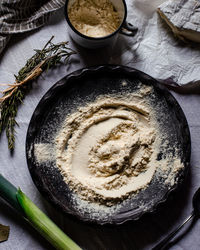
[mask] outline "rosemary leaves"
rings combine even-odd
[[[18,107],[22,102],[31,86],[30,84],[32,80],[38,77],[43,71],[47,70],[52,67],[63,61],[66,63],[69,57],[76,52],[68,47],[68,42],[63,42],[56,44],[53,43],[52,40],[54,37],[53,35],[51,38],[41,50],[37,49],[35,54],[27,61],[25,65],[18,73],[15,77],[16,81],[12,84],[8,84],[8,88],[0,92],[4,95],[0,99],[0,136],[4,130],[5,130],[8,141],[8,147],[11,151],[14,149],[15,141],[15,125],[17,125],[16,118]]]

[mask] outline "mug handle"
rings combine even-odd
[[[129,23],[126,21],[123,25],[120,31],[121,34],[128,36],[135,36],[136,32],[137,34],[138,29],[139,28],[135,27],[130,23]]]

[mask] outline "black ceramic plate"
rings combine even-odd
[[[31,119],[27,134],[26,149],[28,166],[32,177],[35,184],[43,195],[47,199],[64,212],[74,215],[83,221],[94,222],[101,224],[109,223],[114,224],[119,224],[129,220],[139,219],[143,213],[154,211],[158,204],[165,201],[171,191],[175,189],[183,180],[188,168],[190,159],[190,135],[186,119],[182,110],[177,102],[169,92],[155,80],[149,76],[137,70],[128,67],[107,65],[88,68],[76,71],[68,75],[58,82],[46,93],[37,106]],[[36,161],[34,153],[34,143],[47,143],[54,144],[53,139],[55,134],[68,114],[74,111],[79,107],[96,99],[99,95],[106,94],[124,92],[133,92],[139,89],[140,83],[153,86],[153,93],[148,96],[152,106],[159,110],[157,120],[163,132],[167,134],[170,146],[163,153],[161,149],[158,159],[164,157],[163,154],[174,153],[170,148],[175,148],[184,164],[184,169],[177,174],[176,178],[177,182],[172,187],[165,183],[164,180],[154,177],[148,187],[132,197],[106,210],[94,206],[90,203],[79,201],[73,198],[73,193],[64,181],[56,165],[54,160],[40,164]],[[126,87],[121,85],[124,80],[128,83]]]

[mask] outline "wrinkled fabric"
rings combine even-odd
[[[138,28],[138,32],[134,37],[120,36],[117,45],[120,49],[116,49],[107,63],[122,64],[136,68],[150,75],[160,81],[166,84],[183,86],[190,85],[196,86],[196,85],[200,84],[200,44],[196,44],[192,42],[185,43],[175,37],[168,25],[162,20],[156,10],[165,0],[126,0],[128,12],[127,21],[131,23]],[[65,0],[45,0],[41,1],[35,0],[2,0],[2,4],[0,7],[0,54],[3,49],[10,38],[11,34],[23,32],[35,29],[43,25],[47,20],[50,12],[57,10],[64,5]]]
[[[0,61],[0,83],[13,83],[15,79],[14,76],[18,71],[34,53],[33,49],[41,49],[51,36],[55,35],[53,42],[70,41],[69,46],[78,52],[71,59],[69,64],[65,65],[61,65],[46,72],[33,83],[33,87],[24,100],[24,104],[19,107],[17,118],[16,135],[16,141],[14,155],[11,156],[7,147],[7,141],[5,133],[0,137],[0,172],[17,187],[20,187],[31,199],[38,206],[54,220],[64,231],[68,235],[85,250],[97,250],[101,249],[112,250],[149,250],[153,248],[158,241],[164,237],[184,221],[189,215],[192,210],[192,196],[199,186],[200,180],[200,149],[199,145],[200,139],[200,90],[195,89],[194,94],[184,95],[173,93],[179,103],[185,114],[190,128],[192,147],[191,162],[186,180],[178,191],[174,192],[174,196],[169,197],[168,202],[162,205],[156,213],[147,215],[137,221],[130,222],[117,226],[98,226],[91,224],[83,223],[77,219],[62,213],[56,208],[45,201],[46,196],[42,197],[33,182],[27,166],[25,148],[26,138],[26,134],[30,120],[35,108],[42,97],[53,85],[63,77],[75,70],[93,65],[111,63],[115,63],[126,64],[132,67],[137,67],[145,72],[155,76],[155,71],[154,66],[159,63],[151,58],[151,65],[145,66],[145,60],[149,59],[144,57],[143,48],[150,52],[153,47],[150,42],[154,35],[149,32],[146,38],[145,31],[139,30],[137,36],[132,38],[120,35],[116,44],[113,49],[103,49],[95,51],[91,51],[83,49],[77,46],[70,39],[67,29],[67,25],[62,8],[49,18],[49,22],[36,32],[22,34],[15,40],[13,35]],[[42,237],[19,217],[4,201],[0,199],[0,224],[9,225],[11,229],[9,240],[0,244],[0,250],[48,250],[52,248]],[[190,223],[184,227],[178,236],[180,241],[175,241],[170,250],[196,250],[200,249],[199,231],[200,227],[200,220],[197,220],[192,227]],[[169,41],[173,38],[167,26],[162,28],[162,33],[166,38],[166,32],[170,36]],[[127,0],[129,11],[128,21],[130,21],[129,16],[133,14],[131,8],[133,0]],[[185,44],[181,47],[187,52],[184,59],[188,58],[189,48]],[[152,53],[155,59],[157,54],[156,45]],[[162,73],[157,66],[157,74],[162,78]],[[177,51],[180,47],[174,47],[173,52],[170,56]],[[139,25],[139,20],[135,19],[135,25]],[[191,65],[193,58],[188,61],[188,65]],[[176,65],[183,63],[177,59]],[[4,90],[5,86],[0,86],[0,90]],[[139,41],[139,37],[142,43],[138,48]],[[143,33],[146,40],[142,42]],[[164,64],[169,68],[171,65]]]
[[[190,42],[186,43],[175,37],[168,25],[161,18],[156,11],[157,7],[167,0],[130,0],[127,1],[128,9],[128,15],[127,20],[135,26],[138,27],[138,31],[135,37],[121,37],[120,41],[119,41],[122,47],[117,53],[113,55],[112,63],[118,63],[133,67],[145,72],[158,80],[167,84],[178,85],[182,86],[187,85],[196,85],[200,84],[200,44]]]
[[[40,27],[46,23],[51,12],[55,11],[63,6],[65,2],[64,0],[40,0],[42,1],[34,0],[1,0],[0,11],[0,53],[1,53],[9,40],[12,34],[20,33],[36,29],[36,28]]]

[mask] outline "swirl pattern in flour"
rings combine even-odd
[[[61,129],[58,133],[56,139],[56,163],[69,187],[82,198],[89,201],[97,202],[101,204],[111,205],[127,197],[131,194],[145,187],[150,183],[156,168],[155,162],[157,155],[155,148],[156,134],[155,122],[152,117],[150,108],[141,98],[134,96],[127,98],[125,96],[121,97],[104,96],[99,98],[94,102],[82,107],[76,112],[67,117]]]

